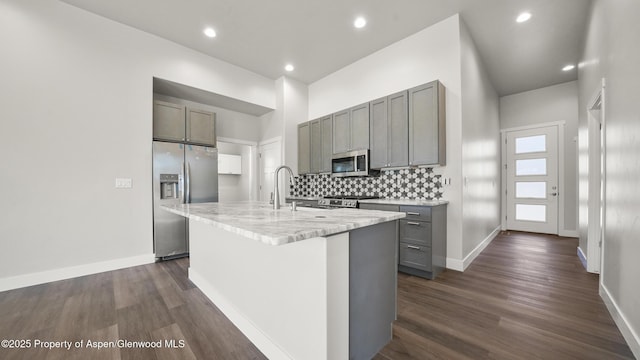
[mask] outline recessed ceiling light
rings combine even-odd
[[[516,19],[517,22],[520,23],[528,21],[531,17],[532,16],[531,13],[527,12],[522,12],[524,13],[519,14],[517,18]]]
[[[295,69],[293,65],[292,64],[289,64],[285,65],[285,70],[289,72],[293,71]]]
[[[213,28],[205,28],[204,31],[203,31],[206,36],[212,38],[216,37],[217,34]]]
[[[361,17],[359,17],[355,19],[354,23],[354,27],[358,28],[362,28],[367,25],[365,24],[367,23],[365,18]]]
[[[571,65],[567,65],[561,69],[564,71],[569,71],[575,68],[575,65],[569,64]]]

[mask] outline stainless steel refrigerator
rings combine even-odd
[[[213,202],[218,202],[218,153],[216,148],[210,147],[177,143],[153,141],[153,194],[154,250],[156,258],[164,259],[187,255],[189,250],[188,237],[188,220],[181,216],[176,215],[160,208],[161,205],[190,203]]]

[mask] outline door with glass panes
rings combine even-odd
[[[507,228],[511,230],[556,234],[558,233],[558,125],[533,129],[510,131],[506,133],[506,143],[507,201]]]

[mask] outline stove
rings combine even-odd
[[[359,200],[370,199],[376,199],[380,196],[327,196],[318,200],[318,204],[320,207],[339,208],[359,208]]]

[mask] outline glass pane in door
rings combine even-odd
[[[542,199],[546,198],[546,182],[516,182],[516,198],[529,198]]]
[[[536,205],[520,204],[516,204],[516,211],[515,218],[518,220],[544,222],[546,221],[546,205]]]
[[[516,160],[516,176],[541,175],[546,175],[547,173],[546,158],[541,158],[537,159]]]
[[[515,153],[520,154],[536,152],[542,152],[546,151],[546,135],[535,135],[537,136],[520,137],[515,139]]]

